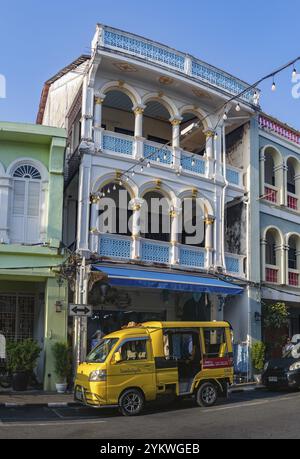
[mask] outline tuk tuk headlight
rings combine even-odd
[[[297,363],[292,364],[289,369],[289,371],[293,371],[300,370],[300,362],[295,362]]]
[[[106,379],[107,375],[106,370],[96,370],[92,372],[91,372],[89,376],[89,381],[94,382],[102,381],[106,381]]]

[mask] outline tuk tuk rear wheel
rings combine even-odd
[[[217,402],[218,396],[218,389],[213,383],[207,382],[202,384],[198,387],[196,394],[196,401],[198,406],[205,407],[209,407],[213,406]]]
[[[144,407],[145,401],[143,393],[137,389],[127,389],[121,396],[119,400],[119,409],[121,413],[125,416],[135,416],[140,414]]]

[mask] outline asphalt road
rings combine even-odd
[[[103,410],[97,411],[84,408],[61,408],[57,409],[43,408],[4,408],[0,410],[0,439],[31,438],[38,438],[107,439],[212,439],[239,438],[243,439],[264,438],[268,439],[287,438],[300,438],[300,393],[272,393],[261,391],[254,391],[240,394],[232,394],[230,400],[223,402],[212,408],[208,409],[196,407],[192,401],[182,401],[177,404],[152,406],[147,409],[142,416],[131,418],[125,418],[119,414],[117,410]]]

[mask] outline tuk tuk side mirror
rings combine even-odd
[[[122,357],[120,352],[116,352],[114,355],[114,362],[116,363],[120,363],[122,361]]]

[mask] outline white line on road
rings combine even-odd
[[[66,426],[67,425],[75,425],[92,424],[96,424],[105,423],[108,421],[98,420],[100,421],[92,420],[83,421],[79,420],[75,420],[77,421],[67,422],[62,421],[56,422],[50,422],[52,421],[45,423],[16,423],[9,421],[12,423],[8,424],[1,422],[0,421],[1,427],[7,428],[16,427],[48,427],[60,425]]]
[[[248,402],[230,405],[229,405],[223,407],[211,409],[207,409],[204,413],[209,413],[213,412],[229,410],[239,408],[244,408],[256,406],[266,404],[273,403],[277,403],[283,401],[300,399],[300,395],[296,396],[293,394],[289,394],[282,397],[274,399],[267,399],[261,400],[254,402]]]

